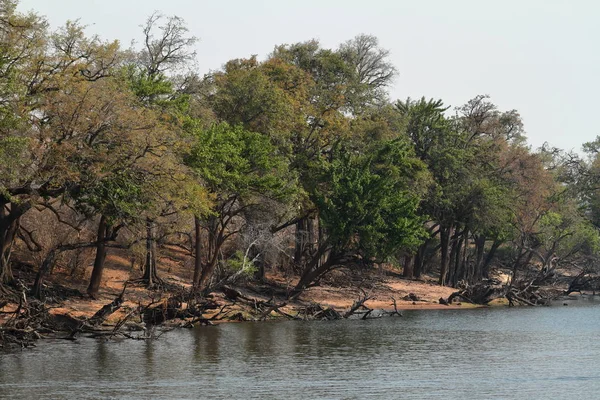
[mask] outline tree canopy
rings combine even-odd
[[[306,289],[337,268],[365,271],[376,266],[404,267],[405,277],[435,274],[440,285],[459,286],[489,278],[492,265],[512,271],[512,280],[532,269],[546,275],[557,267],[596,263],[600,221],[600,139],[584,144],[584,156],[546,147],[536,150],[527,145],[523,122],[517,110],[502,111],[485,95],[478,95],[453,109],[441,99],[391,100],[387,91],[398,71],[374,35],[360,35],[330,49],[315,40],[275,45],[273,52],[263,57],[242,55],[203,77],[197,70],[195,42],[182,18],[154,13],[142,26],[143,41],[138,48],[123,49],[118,42],[87,35],[86,28],[73,21],[53,31],[41,15],[17,13],[15,1],[0,0],[0,287],[3,293],[14,287],[15,248],[21,261],[38,259],[35,295],[58,256],[82,248],[96,249],[88,293],[92,298],[100,291],[105,254],[111,247],[143,257],[144,281],[152,288],[163,281],[157,272],[161,251],[176,244],[195,260],[190,284],[203,296],[255,267],[263,272],[288,268],[295,293]],[[40,220],[39,225],[70,227],[77,236],[38,246],[37,226],[21,223],[33,212],[47,212],[56,217],[51,223]]]

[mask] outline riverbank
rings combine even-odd
[[[272,301],[279,304],[286,302],[281,311],[293,315],[312,304],[318,304],[324,308],[330,308],[340,313],[346,312],[359,298],[369,297],[363,304],[368,308],[389,311],[398,310],[457,309],[474,307],[467,303],[440,304],[439,298],[448,298],[456,289],[438,286],[432,277],[427,276],[419,280],[404,279],[396,272],[390,269],[377,272],[357,283],[340,272],[332,278],[318,286],[309,288],[293,301],[287,302],[283,293],[294,286],[294,280],[287,280],[283,274],[273,273],[268,274],[263,284],[242,284],[229,287],[235,291],[234,297],[241,297],[246,301],[240,302],[222,291],[217,291],[211,295],[211,300],[220,306],[227,306],[228,310],[218,321],[229,321],[228,316],[237,316],[231,320],[250,319],[257,317],[250,306],[252,302],[265,303]],[[123,292],[123,302],[120,309],[107,319],[106,324],[116,323],[134,308],[167,298],[177,292],[189,290],[191,287],[173,266],[161,265],[164,286],[158,290],[148,290],[142,285],[130,283],[136,274],[121,267],[125,261],[118,256],[111,256],[105,274],[105,281],[99,296],[94,300],[85,295],[85,279],[71,281],[69,291],[49,280],[46,291],[49,312],[52,316],[82,320],[89,319],[103,307],[111,302]],[[5,322],[18,307],[17,303],[9,303],[0,309],[0,323]],[[208,310],[206,314],[207,318],[214,316],[216,310]],[[274,312],[272,318],[282,317]],[[124,292],[126,282],[130,282]]]
[[[257,321],[277,319],[314,319],[364,316],[372,310],[377,310],[368,316],[398,315],[404,310],[464,309],[482,306],[469,303],[459,297],[449,303],[445,302],[457,289],[439,286],[434,276],[425,276],[418,280],[405,279],[393,267],[385,267],[358,274],[343,269],[332,273],[317,286],[309,288],[291,301],[287,296],[296,283],[295,276],[281,271],[269,272],[263,282],[239,282],[217,290],[201,302],[189,297],[191,276],[188,259],[175,249],[170,249],[160,261],[159,274],[163,282],[151,290],[138,281],[142,271],[124,255],[116,252],[108,256],[101,289],[97,298],[92,299],[84,293],[89,278],[85,273],[78,276],[67,276],[66,272],[59,269],[48,280],[43,290],[45,297],[42,303],[36,303],[36,307],[43,307],[43,314],[36,321],[41,328],[28,333],[29,326],[22,324],[20,334],[38,337],[62,335],[74,339],[85,330],[100,336],[106,334],[112,337],[120,329],[144,330],[145,324],[160,324],[166,322],[168,326],[188,326],[238,321]],[[15,316],[28,312],[15,301],[0,308],[0,326],[15,320]],[[32,281],[33,269],[22,268],[17,271],[19,281]],[[32,302],[23,291],[21,300]],[[508,304],[503,300],[494,302],[498,305]]]

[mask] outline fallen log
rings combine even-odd
[[[87,323],[93,326],[97,325],[101,325],[111,315],[121,308],[124,301],[124,296],[127,286],[129,282],[125,282],[122,292],[112,302],[105,305],[99,310],[90,318],[87,321]]]
[[[313,319],[336,320],[342,319],[342,315],[334,309],[329,307],[325,308],[317,303],[313,303],[303,309],[304,319],[305,320]]]
[[[361,308],[364,308],[371,311],[373,310],[371,309],[364,304],[365,302],[374,298],[362,290],[363,296],[356,300],[351,307],[347,312],[343,314],[343,318],[346,319],[353,315],[355,312]]]

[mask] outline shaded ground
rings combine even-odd
[[[350,308],[356,300],[366,295],[372,298],[364,304],[374,309],[394,310],[393,298],[398,310],[409,309],[439,309],[469,307],[466,305],[441,305],[438,301],[440,297],[447,298],[455,289],[437,286],[428,276],[421,280],[406,280],[391,268],[369,272],[366,280],[363,273],[359,278],[346,271],[337,272],[319,286],[307,289],[298,299],[287,304],[284,296],[296,282],[292,279],[286,279],[282,273],[270,273],[263,284],[241,284],[234,287],[248,301],[242,302],[233,300],[220,292],[213,294],[213,300],[220,305],[227,305],[227,313],[233,319],[255,319],[259,311],[256,302],[286,303],[281,310],[292,315],[314,303],[343,312]],[[44,290],[50,315],[81,320],[92,317],[97,311],[120,295],[126,282],[130,282],[125,290],[123,306],[107,319],[106,323],[115,323],[124,317],[132,310],[170,296],[175,292],[189,290],[192,275],[190,257],[177,248],[167,248],[162,253],[159,264],[159,276],[166,282],[162,290],[149,290],[141,284],[130,283],[142,275],[141,268],[124,253],[113,251],[108,255],[100,292],[97,299],[90,299],[85,293],[91,269],[87,269],[82,277],[75,278],[58,269],[48,278]],[[24,281],[30,279],[34,271],[25,269],[18,274]],[[4,312],[15,311],[17,304],[9,304],[0,310]],[[0,324],[11,315],[0,314]],[[220,310],[207,311],[208,318]],[[269,317],[282,317],[274,312]],[[252,301],[256,304],[252,310]]]

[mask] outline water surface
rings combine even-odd
[[[96,399],[100,398],[129,399],[272,399],[518,399],[595,398],[600,392],[600,310],[598,303],[581,300],[567,307],[422,311],[406,312],[403,318],[386,318],[365,321],[244,323],[169,332],[156,341],[148,342],[138,341],[108,342],[84,339],[74,343],[59,340],[43,342],[35,349],[0,356],[0,398]]]

